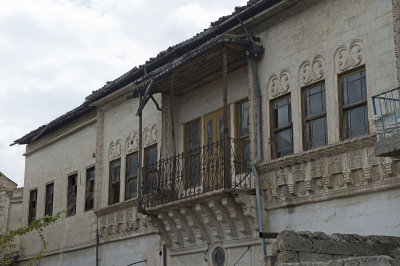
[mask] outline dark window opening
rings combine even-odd
[[[357,72],[344,75],[341,79],[342,91],[342,136],[344,139],[351,138],[358,136],[363,135],[368,133],[368,124],[367,101],[367,95],[366,78],[365,69]]]
[[[138,167],[139,167],[138,162],[138,153],[134,153],[127,156],[126,161],[127,162],[126,171],[125,198],[126,200],[130,199],[138,197],[137,196],[137,187]]]
[[[53,216],[53,207],[54,189],[54,183],[52,183],[47,185],[46,186],[46,190],[45,207],[45,215],[51,216],[52,214]]]
[[[92,167],[86,170],[86,181],[85,200],[85,211],[92,210],[94,205],[94,194],[95,174],[95,169],[96,168]]]
[[[110,178],[109,197],[109,204],[111,205],[119,202],[120,192],[120,170],[121,166],[120,159],[117,160],[110,163]]]
[[[76,214],[76,207],[77,187],[77,174],[74,174],[68,177],[68,185],[67,204],[67,216],[72,216]]]
[[[304,93],[305,133],[305,149],[313,149],[327,144],[326,117],[326,102],[325,87],[324,83],[321,83],[305,89]]]
[[[278,158],[287,155],[292,154],[293,150],[292,135],[292,128],[291,105],[290,96],[287,96],[272,103],[272,112],[273,130],[274,142],[272,146],[273,150],[273,157]]]
[[[37,189],[30,191],[29,205],[29,209],[28,222],[29,224],[34,220],[36,219],[37,199]]]

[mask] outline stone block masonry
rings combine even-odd
[[[277,265],[305,265],[332,265],[400,265],[400,237],[369,235],[371,236],[362,236],[354,234],[336,234],[328,235],[322,232],[310,232],[306,231],[302,232],[284,231],[278,235],[277,240],[273,245],[273,255],[277,257]]]

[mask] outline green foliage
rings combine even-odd
[[[11,265],[13,261],[13,258],[7,257],[7,253],[11,250],[16,247],[14,241],[16,236],[22,236],[27,234],[31,232],[37,232],[39,236],[41,244],[41,248],[39,252],[30,260],[28,264],[29,266],[37,264],[39,260],[43,257],[44,253],[47,249],[48,244],[44,237],[43,232],[44,228],[55,222],[59,219],[61,214],[66,211],[62,211],[53,216],[44,216],[43,218],[39,218],[33,221],[27,226],[19,228],[15,230],[11,231],[6,234],[0,234],[0,258],[4,258],[0,262],[0,266]]]

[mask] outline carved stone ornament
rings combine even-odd
[[[268,92],[271,96],[271,97],[275,97],[286,93],[290,91],[291,88],[292,78],[290,71],[287,69],[282,69],[279,75],[274,74],[270,76],[270,77],[267,84]]]
[[[301,65],[300,64],[299,74],[300,86],[305,86],[317,81],[321,80],[325,77],[324,76],[325,58],[320,55],[318,55],[314,57],[314,58],[311,62],[308,60],[303,61]]]
[[[145,145],[148,146],[153,144],[157,142],[157,138],[158,130],[156,125],[154,123],[151,128],[147,127],[143,130],[143,134],[144,140]]]
[[[121,140],[114,141],[112,141],[109,147],[109,158],[110,160],[118,157],[121,155]]]
[[[336,71],[338,73],[351,69],[358,66],[362,64],[363,58],[363,50],[362,41],[360,40],[353,40],[348,47],[344,45],[339,46],[336,50],[334,54],[334,58]]]
[[[138,150],[138,141],[139,137],[137,132],[134,132],[128,136],[126,140],[126,144],[125,145],[127,153],[133,152]]]

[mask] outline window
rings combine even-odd
[[[144,149],[144,158],[145,173],[144,186],[144,191],[146,192],[151,191],[156,187],[156,183],[158,178],[157,163],[157,145],[155,144]]]
[[[29,211],[28,222],[29,224],[34,220],[36,219],[37,199],[37,189],[30,191],[29,207]]]
[[[51,216],[52,214],[53,216],[53,207],[54,189],[54,183],[52,183],[47,185],[46,186],[46,190],[45,207],[45,215]]]
[[[242,168],[238,167],[237,171],[242,172],[249,169],[250,157],[250,149],[249,126],[249,101],[247,100],[236,105],[236,135],[239,141],[237,146],[235,146],[236,152],[238,156],[237,156],[236,160],[241,163]]]
[[[67,204],[67,216],[72,216],[76,214],[76,206],[77,186],[77,174],[73,174],[73,175],[68,176],[68,185]]]
[[[342,95],[341,93],[342,107],[342,139],[352,138],[358,136],[363,135],[368,133],[367,101],[367,92],[366,81],[365,68],[363,70],[346,74],[341,77]]]
[[[273,130],[272,135],[274,140],[272,146],[273,152],[273,156],[276,158],[291,154],[293,149],[292,146],[292,129],[291,106],[290,95],[272,102],[272,121],[273,125],[272,128]]]
[[[303,96],[303,110],[305,126],[303,128],[305,129],[304,136],[304,149],[313,149],[327,144],[326,119],[326,104],[325,87],[324,82],[304,89]]]
[[[199,185],[201,180],[200,173],[200,131],[200,119],[197,119],[191,122],[190,122],[185,125],[185,148],[184,161],[185,165],[184,180],[185,188],[191,188]],[[215,137],[216,131],[216,120],[210,119],[205,118],[204,120],[207,125],[207,137],[208,153],[212,152],[213,148],[213,142]]]
[[[119,202],[120,188],[120,170],[121,166],[120,159],[113,161],[110,164],[110,176],[109,195],[109,204],[111,205]]]
[[[125,194],[125,198],[126,200],[134,198],[138,197],[137,196],[137,186],[138,166],[139,168],[138,161],[138,154],[137,152],[127,156],[126,161],[127,164],[126,169],[126,175]]]
[[[85,211],[92,210],[94,205],[94,194],[95,174],[95,169],[96,168],[92,167],[86,170],[86,180],[85,199]]]

